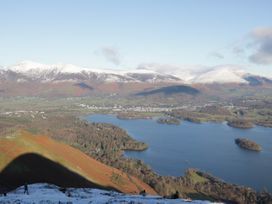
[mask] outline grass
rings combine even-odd
[[[194,182],[192,183],[203,183],[208,181],[208,179],[199,175],[196,171],[189,171],[188,176],[189,174],[189,178]]]

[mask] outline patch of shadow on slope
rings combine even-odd
[[[64,166],[47,158],[35,153],[28,153],[19,156],[9,163],[0,173],[0,191],[9,191],[21,186],[28,182],[28,184],[35,183],[47,183],[54,184],[61,187],[81,187],[95,188],[118,191],[119,190],[106,186],[101,186],[90,181],[85,178],[77,173],[70,170]]]
[[[243,78],[250,83],[249,84],[249,85],[254,86],[256,86],[268,83],[268,84],[272,84],[272,80],[265,77],[255,76],[248,76]]]
[[[199,90],[189,86],[183,85],[178,85],[174,86],[169,86],[156,89],[153,90],[140,92],[135,95],[138,96],[147,96],[157,94],[171,95],[176,94],[181,94],[196,95],[200,93],[200,91]]]
[[[83,82],[78,83],[74,84],[74,86],[77,86],[83,89],[93,90],[94,88],[87,84]]]

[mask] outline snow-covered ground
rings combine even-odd
[[[165,203],[170,204],[190,203],[195,204],[207,204],[211,202],[205,201],[189,201],[178,199],[163,199],[162,197],[156,196],[127,195],[120,193],[95,189],[85,188],[69,188],[64,192],[60,191],[60,188],[54,185],[48,184],[33,184],[28,186],[29,194],[30,195],[24,194],[24,187],[20,187],[14,191],[9,193],[5,196],[1,195],[0,198],[0,204],[11,204],[15,203],[19,204],[58,204],[62,203],[77,204],[87,204],[91,203],[104,204],[106,203],[111,204],[115,203],[146,204],[161,204]]]

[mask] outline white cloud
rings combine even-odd
[[[115,65],[120,65],[121,63],[121,57],[118,49],[117,49],[113,47],[102,47],[102,48],[96,51],[95,53],[101,55],[108,61],[114,64]]]
[[[224,59],[224,55],[218,52],[213,52],[210,54],[213,58],[214,57],[218,59]]]

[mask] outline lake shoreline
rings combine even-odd
[[[151,164],[145,159],[141,158],[140,154],[141,155],[146,155],[151,154],[149,153],[153,151],[153,147],[147,142],[142,139],[145,137],[140,137],[139,134],[141,133],[134,133],[129,130],[121,125],[115,124],[116,125],[122,128],[130,135],[135,139],[138,141],[143,141],[143,142],[148,144],[148,148],[141,149],[141,150],[128,149],[124,149],[122,155],[123,156],[127,158],[131,158],[140,159],[144,161],[146,163],[152,166],[152,162]],[[210,126],[215,127],[218,125],[225,129],[228,129],[235,132],[238,131],[245,131],[239,129],[230,127],[224,122],[219,123],[217,122],[205,122],[201,123],[201,126],[194,126],[199,124],[184,121],[181,125],[199,127],[205,128],[205,126]],[[179,176],[183,174],[181,172],[185,172],[187,168],[195,167],[192,162],[194,162],[192,160],[185,157],[183,159],[184,164],[189,167],[187,167],[178,174],[169,174],[161,173],[157,168],[153,169],[161,175],[168,175]],[[132,124],[137,123],[144,123],[144,121],[150,121],[147,123],[152,123],[152,124],[156,123],[156,118],[153,118],[153,120],[138,119],[132,120],[120,120],[119,123],[128,123],[125,121],[127,121]],[[172,125],[166,125],[158,124],[158,127],[165,128],[172,127]],[[111,115],[112,120],[118,120],[115,115],[111,114],[110,117]],[[233,149],[236,149],[235,144],[232,139],[231,144]],[[257,128],[261,129],[264,127],[260,126],[254,126],[253,130]],[[233,183],[233,180],[232,182],[227,179],[223,178],[225,181]],[[199,169],[203,169],[205,172],[208,169],[196,167]],[[222,178],[219,173],[219,175],[215,174],[218,177]],[[270,131],[270,128],[266,129],[265,127],[266,130]],[[109,116],[106,113],[105,117]],[[175,127],[179,128],[180,127],[175,125]],[[239,153],[240,150],[235,150]],[[213,175],[214,175],[214,172],[211,172]],[[244,130],[247,131],[252,131],[250,130]],[[189,162],[184,162],[185,160]],[[238,184],[241,185],[241,182]],[[103,121],[106,122],[108,121]],[[209,170],[207,171],[210,172]]]
[[[235,125],[232,121],[236,122],[238,118],[222,118],[218,116],[220,118],[215,118],[187,117],[179,117],[168,113],[166,114],[162,112],[115,112],[109,111],[111,112],[106,112],[101,114],[105,115],[113,115],[117,117],[118,119],[123,120],[139,120],[143,119],[148,120],[152,120],[167,117],[172,117],[177,119],[180,120],[180,124],[184,121],[190,122],[198,124],[209,123],[213,123],[226,124],[230,127],[240,129],[250,129],[255,127],[272,128],[272,124],[268,123],[266,122],[268,121],[261,122],[263,121],[253,121],[255,120],[250,121],[251,125],[245,125],[247,126],[239,125]],[[100,114],[100,113],[89,113],[83,116],[85,116],[92,115]],[[161,125],[166,124],[164,123],[160,123]],[[244,122],[248,122],[247,120]]]
[[[143,179],[147,183],[152,184],[152,178],[155,180],[158,186],[157,191],[160,187],[159,183],[164,181],[166,179],[170,186],[181,186],[180,192],[186,192],[189,188],[194,191],[196,190],[205,194],[216,201],[224,201],[221,199],[225,196],[220,193],[222,189],[230,195],[234,193],[235,195],[232,199],[237,201],[245,192],[248,192],[248,195],[254,196],[252,198],[256,198],[260,195],[252,189],[241,185],[232,184],[228,180],[227,184],[224,180],[218,179],[218,176],[213,176],[210,174],[204,173],[204,171],[194,170],[191,172],[189,167],[185,172],[184,175],[180,174],[177,176],[163,176],[158,172],[146,166],[147,162],[143,160],[139,160],[134,157],[128,157],[127,153],[132,152],[141,154],[151,152],[146,150],[152,150],[152,146],[148,142],[144,141],[150,147],[142,151],[136,151],[132,148],[128,149],[121,149],[120,159],[128,162],[130,162],[126,164],[134,163],[138,165],[137,169],[139,169],[139,174],[136,174],[138,177]],[[96,120],[94,122],[110,123],[122,128],[123,129],[136,140],[139,141],[139,137],[135,137],[135,133],[131,132],[131,129],[129,130],[121,125],[115,124],[111,121],[102,121]],[[148,121],[151,123],[157,124],[155,120],[124,120],[120,120],[112,115],[109,119],[120,121],[117,123],[124,123],[129,122],[130,124],[134,122]],[[195,199],[198,197],[191,197],[189,193],[185,193],[184,196],[188,196]],[[212,191],[216,191],[219,192],[218,195],[214,195]],[[159,127],[178,127],[174,126],[162,126],[158,124]],[[211,191],[206,189],[214,189]],[[226,124],[224,127],[228,127]],[[206,181],[203,184],[202,181]],[[250,199],[249,197],[245,200]],[[89,120],[93,122],[94,120]],[[232,143],[232,145],[236,145]]]

